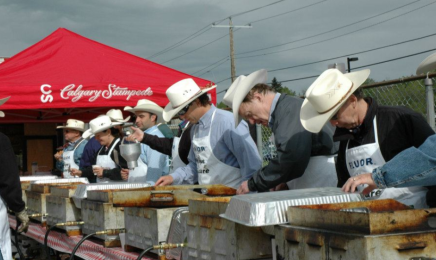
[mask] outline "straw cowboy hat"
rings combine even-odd
[[[1,99],[0,100],[0,106],[4,104],[10,97],[11,96]],[[5,115],[3,111],[0,111],[0,117],[4,117]]]
[[[328,69],[319,76],[309,88],[306,92],[306,98],[302,105],[300,113],[300,120],[304,128],[310,132],[318,133],[329,119],[334,116],[341,107],[354,92],[357,89],[363,84],[368,77],[370,73],[369,69],[344,74],[336,69]]]
[[[90,128],[83,133],[82,136],[85,139],[100,132],[104,131],[113,127],[114,126],[124,124],[121,122],[112,122],[111,118],[107,115],[103,115],[96,118],[90,121],[89,124]]]
[[[418,67],[416,74],[419,75],[433,70],[436,69],[436,53],[433,53],[422,61]]]
[[[265,69],[263,69],[256,71],[247,76],[239,76],[233,83],[230,87],[226,94],[227,95],[225,103],[231,101],[231,105],[235,121],[235,126],[236,128],[242,119],[239,115],[239,108],[242,102],[253,87],[257,84],[262,83],[266,83],[267,79],[267,72]]]
[[[171,86],[167,89],[166,94],[169,100],[169,102],[164,109],[163,116],[165,121],[169,121],[183,108],[198,97],[207,92],[217,87],[216,85],[206,88],[202,89],[197,85],[193,79],[188,78],[177,82]]]
[[[123,120],[123,115],[121,110],[119,109],[111,109],[105,114],[110,117],[111,120],[115,122],[119,122],[124,123],[129,121],[130,117],[131,116],[129,116],[124,119]]]
[[[140,99],[142,100],[138,100],[137,105],[134,107],[126,106],[123,111],[128,111],[132,113],[136,113],[134,112],[139,111],[148,112],[157,115],[157,122],[155,123],[163,123],[165,122],[162,115],[163,109],[157,104],[149,100],[145,99]]]
[[[58,126],[57,129],[71,129],[76,130],[82,132],[86,131],[85,130],[85,123],[82,121],[74,119],[68,119],[66,125],[64,126]]]

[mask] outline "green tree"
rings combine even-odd
[[[280,81],[279,83],[275,77],[274,77],[271,83],[271,86],[276,92],[289,95],[292,96],[296,96],[296,92],[292,90],[291,90],[285,86],[284,87]]]

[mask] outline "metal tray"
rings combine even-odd
[[[40,176],[20,176],[20,182],[27,182],[41,180],[51,180],[59,178],[57,177],[59,176],[51,175],[44,175]]]
[[[87,178],[64,178],[60,179],[47,179],[32,181],[31,184],[50,184],[67,183],[65,184],[72,183],[76,183],[80,182],[86,184],[90,183],[89,182]]]
[[[289,206],[309,205],[320,204],[326,204],[362,201],[363,199],[361,194],[342,192],[340,188],[327,187],[325,188],[315,188],[273,192],[257,193],[234,196],[231,200],[224,214],[219,215],[226,219],[248,226],[262,226],[283,224],[288,223],[286,212]]]
[[[120,182],[118,183],[96,183],[85,185],[78,185],[72,198],[77,208],[81,208],[81,202],[82,200],[87,198],[87,191],[92,190],[101,190],[122,189],[129,189],[140,188],[149,187],[153,185],[150,183],[132,183]]]

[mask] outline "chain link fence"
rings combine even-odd
[[[436,108],[434,104],[434,95],[430,95],[430,99],[433,98],[433,102],[427,101],[428,96],[427,91],[435,92],[433,87],[433,91],[426,87],[423,77],[416,77],[404,78],[396,80],[371,84],[362,86],[364,96],[376,99],[379,105],[394,106],[406,106],[423,115],[432,126],[429,115],[433,115],[433,126],[434,124],[434,112]],[[271,129],[261,126],[263,127],[258,127],[257,135],[259,153],[263,159],[263,166],[267,165],[269,161],[277,155],[277,152],[274,143]],[[435,73],[428,76],[435,82],[436,77]],[[428,112],[428,104],[433,107],[433,111]],[[261,144],[258,143],[261,139]]]

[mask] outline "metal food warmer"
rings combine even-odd
[[[148,183],[132,183],[120,182],[118,183],[97,183],[85,185],[79,185],[72,196],[75,205],[81,212],[82,220],[85,223],[81,226],[83,234],[89,234],[100,231],[112,230],[114,234],[108,234],[96,235],[96,237],[103,239],[105,247],[121,246],[118,233],[122,232],[122,228],[124,228],[124,208],[120,207],[114,207],[112,203],[108,203],[95,200],[91,194],[94,192],[111,193],[114,191],[125,190],[133,191],[133,190],[152,186]]]
[[[436,209],[412,209],[394,200],[374,200],[361,202],[289,207],[287,214],[291,225],[280,225],[275,227],[275,239],[277,246],[277,259],[343,259],[361,260],[372,259],[436,259],[436,227],[435,223]]]
[[[125,228],[126,248],[131,247],[144,249],[151,245],[154,245],[166,239],[171,220],[173,213],[178,207],[187,206],[189,199],[198,198],[206,198],[212,196],[227,196],[236,194],[236,190],[222,185],[179,185],[181,186],[149,187],[127,190],[101,190],[89,191],[87,199],[82,201],[82,215],[85,222],[83,229],[83,233],[91,233],[100,230]],[[98,237],[107,241],[111,239],[119,239],[118,236],[99,235]],[[117,245],[115,240],[112,244]]]
[[[251,259],[270,258],[272,254],[270,236],[263,232],[261,228],[257,227],[250,227],[233,222],[220,217],[226,210],[231,197],[224,197],[222,198],[209,198],[193,200],[189,200],[189,211],[186,224],[187,234],[187,248],[182,251],[182,259],[232,259],[236,260]]]
[[[26,190],[30,187],[30,183],[33,181],[42,180],[51,180],[56,179],[59,177],[52,175],[44,175],[40,176],[20,176],[20,180],[22,193],[22,197],[23,201],[27,204],[27,199],[25,190]]]
[[[44,180],[32,181],[28,190],[26,190],[27,204],[27,210],[29,217],[45,224],[46,220],[47,212],[47,196],[50,196],[51,188],[54,187],[69,185],[85,184],[89,183],[87,178],[71,178],[69,179],[48,179]]]

